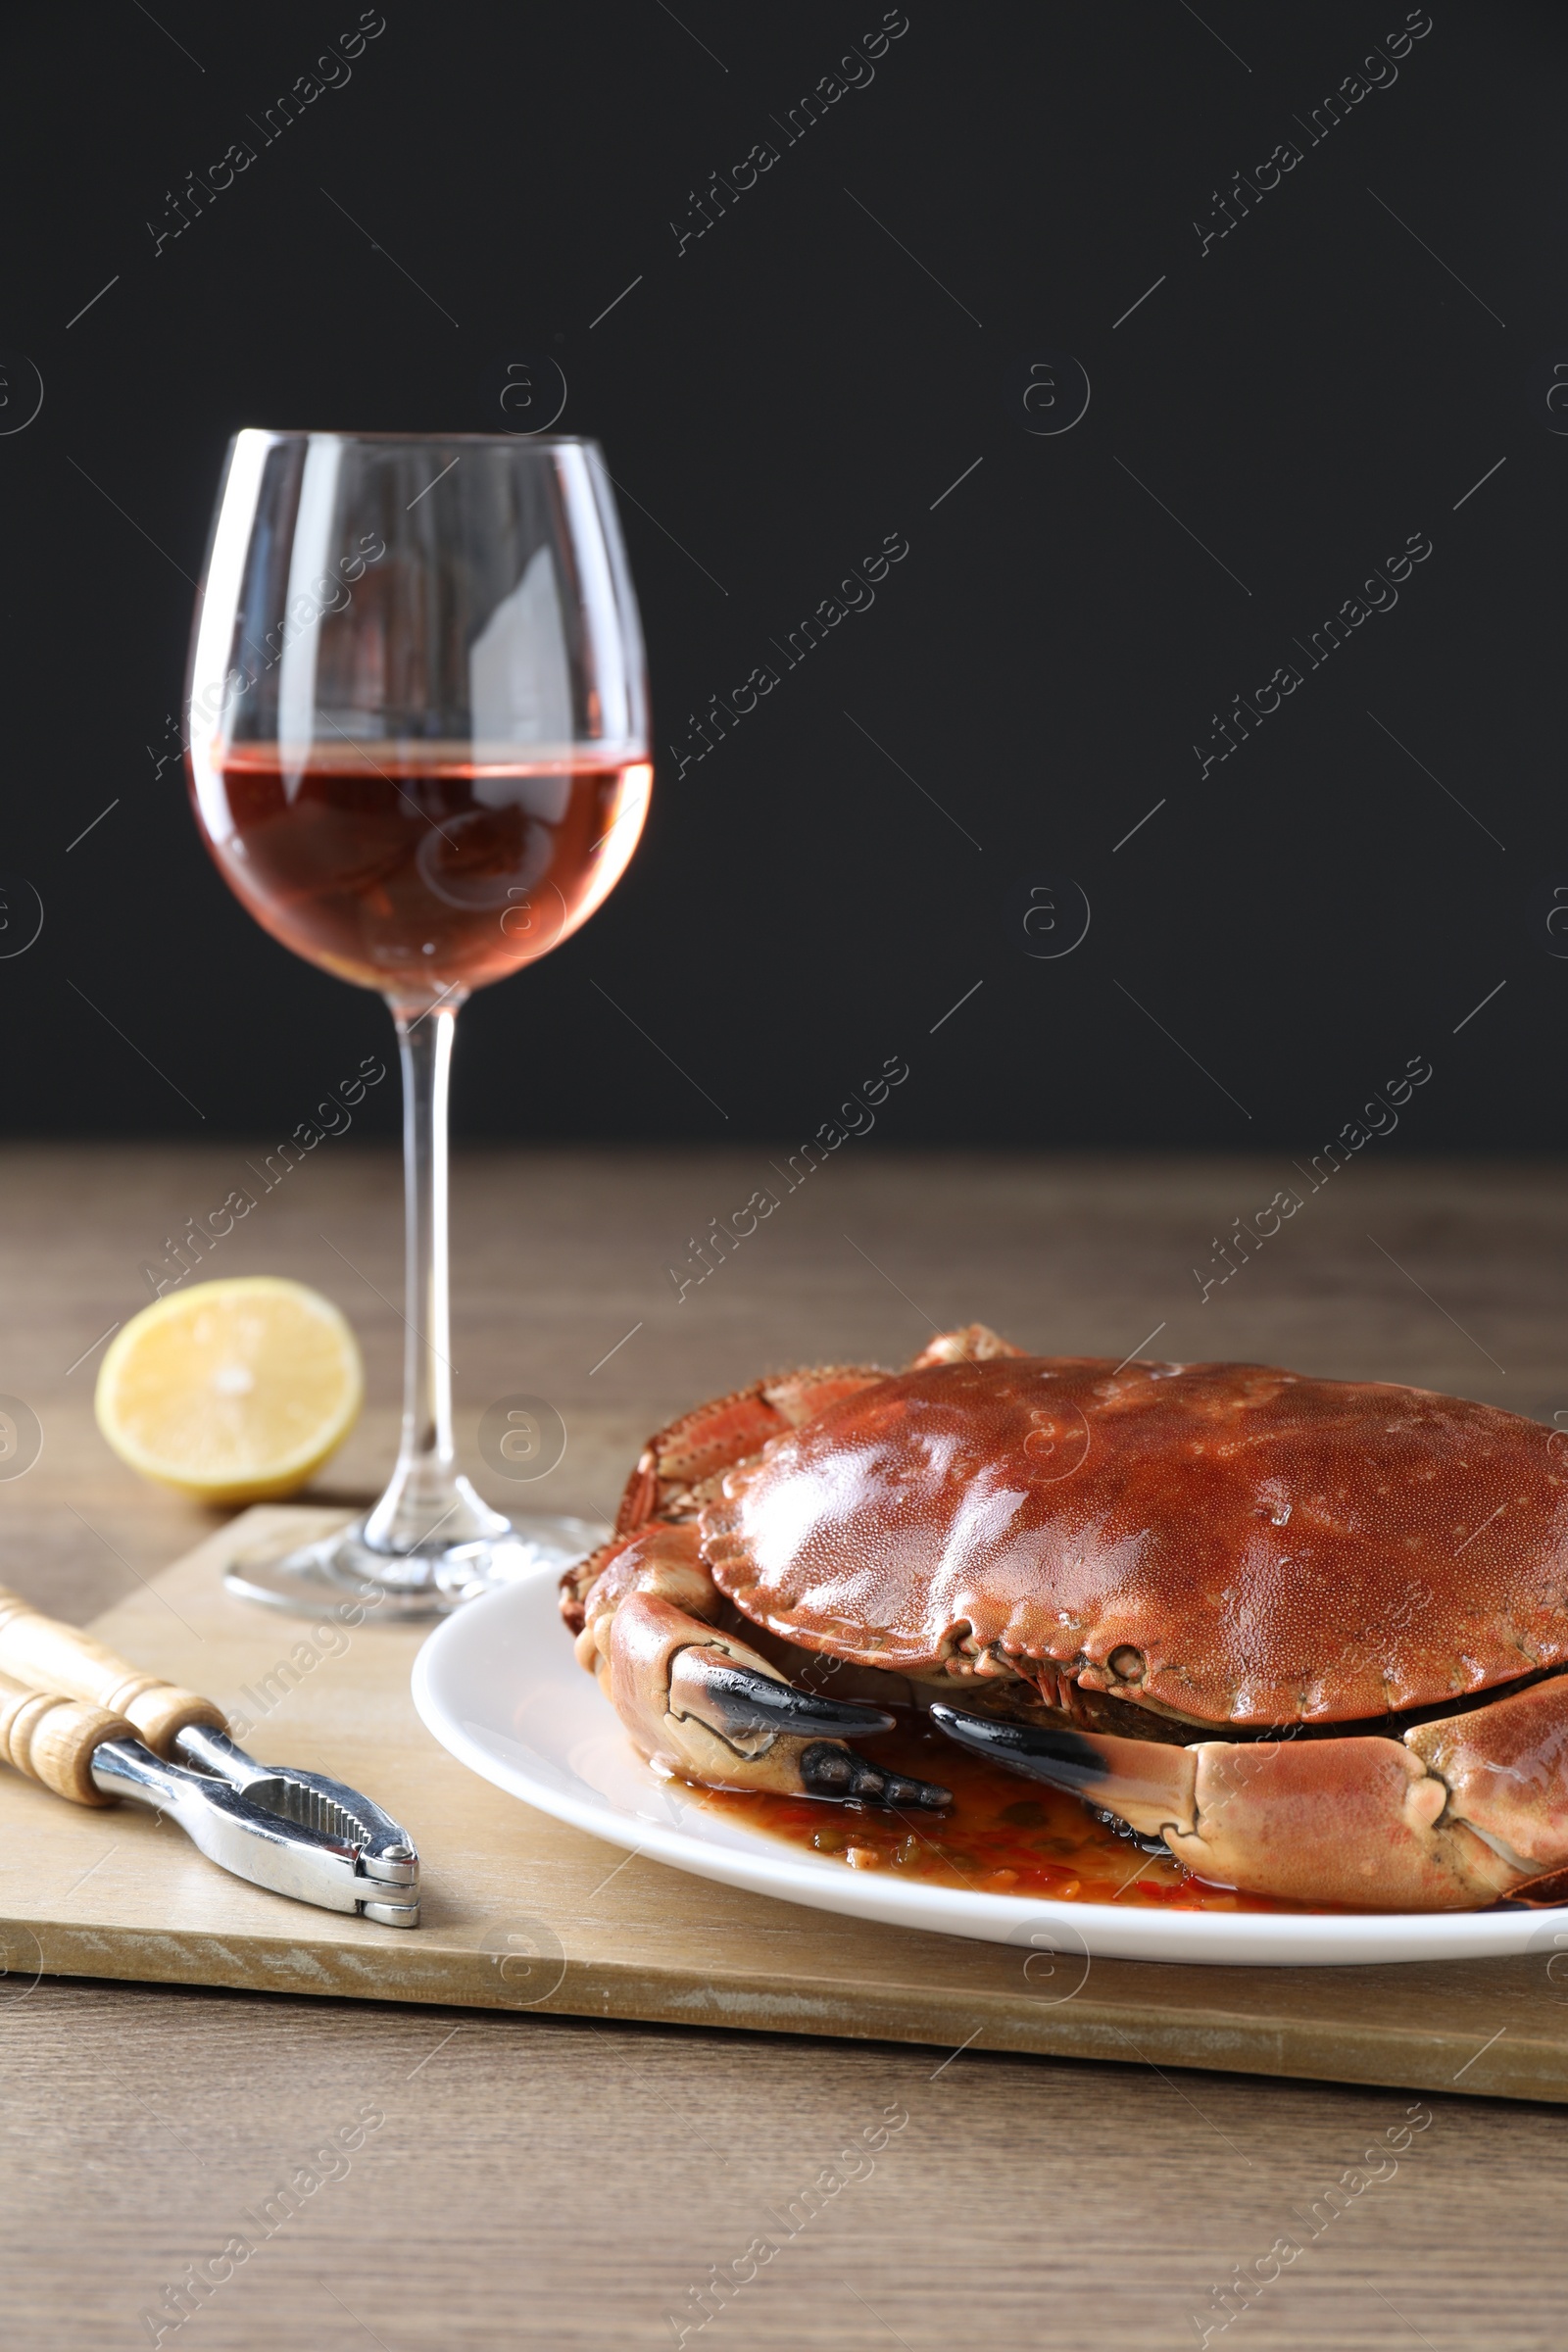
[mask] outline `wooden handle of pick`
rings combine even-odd
[[[227,1719],[214,1702],[135,1668],[87,1634],[42,1615],[17,1594],[0,1586],[0,1675],[31,1689],[85,1701],[128,1722],[135,1736],[162,1757],[171,1758],[175,1735],[192,1724],[225,1732]]]
[[[0,1758],[60,1795],[87,1806],[105,1805],[115,1800],[96,1789],[91,1777],[91,1753],[106,1739],[136,1739],[135,1727],[126,1719],[76,1699],[34,1690],[0,1675]]]

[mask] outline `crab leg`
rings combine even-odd
[[[1568,1736],[1562,1687],[1548,1684],[1493,1706],[1413,1730],[1404,1741],[1374,1737],[1246,1742],[1204,1741],[1186,1747],[997,1721],[934,1704],[930,1714],[958,1744],[1117,1814],[1141,1834],[1162,1838],[1172,1854],[1202,1878],[1249,1892],[1402,1910],[1470,1908],[1490,1902],[1568,1861],[1568,1791],[1561,1773]]]
[[[712,1786],[926,1807],[950,1803],[949,1792],[922,1781],[885,1770],[855,1754],[843,1740],[889,1730],[894,1720],[882,1709],[798,1690],[749,1645],[714,1626],[721,1599],[702,1562],[696,1527],[660,1522],[613,1553],[585,1596],[578,1659],[592,1668],[637,1744],[657,1768]]]

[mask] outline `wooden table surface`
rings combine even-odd
[[[1220,2340],[1235,2267],[1269,2278],[1234,2325],[1252,2348],[1560,2346],[1561,2109],[1092,2063],[244,1994],[0,1979],[0,2122],[7,2166],[0,2224],[7,2342],[58,2352],[198,2341],[208,2352],[675,2344],[767,2347],[1163,2347]],[[470,1153],[457,1171],[454,1290],[460,1435],[484,1492],[515,1506],[520,1494],[474,1462],[473,1432],[487,1403],[517,1391],[549,1397],[569,1430],[562,1467],[522,1496],[542,1507],[604,1513],[645,1431],[695,1398],[792,1360],[905,1357],[935,1324],[980,1317],[1042,1351],[1264,1357],[1324,1374],[1411,1379],[1539,1415],[1568,1410],[1568,1178],[1550,1166],[1354,1163],[1204,1302],[1191,1269],[1214,1273],[1213,1243],[1292,1179],[1289,1162],[894,1155],[867,1146],[827,1165],[683,1299],[666,1268],[765,1178],[769,1152]],[[101,1446],[90,1419],[95,1342],[147,1298],[140,1266],[240,1180],[243,1147],[173,1151],[118,1147],[0,1152],[0,1389],[38,1415],[44,1450],[26,1476],[0,1481],[1,1578],[60,1615],[85,1620],[201,1538],[215,1517],[138,1484]],[[369,1383],[365,1421],[316,1491],[322,1500],[368,1494],[392,1455],[400,1340],[399,1174],[392,1158],[340,1144],[292,1172],[212,1257],[208,1271],[297,1274],[339,1299],[363,1336]]]

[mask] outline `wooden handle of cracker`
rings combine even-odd
[[[106,1739],[136,1739],[136,1728],[125,1718],[76,1699],[34,1690],[0,1675],[0,1758],[60,1795],[83,1805],[100,1806],[115,1800],[96,1789],[91,1777],[91,1755]]]
[[[105,1645],[75,1628],[44,1616],[18,1595],[0,1586],[0,1675],[31,1689],[86,1701],[129,1722],[137,1738],[162,1757],[171,1759],[175,1734],[193,1724],[225,1732],[226,1719],[216,1703],[129,1665]]]

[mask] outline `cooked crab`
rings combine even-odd
[[[1412,1911],[1568,1897],[1568,1481],[1541,1425],[1490,1406],[1393,1384],[1330,1382],[1258,1366],[1030,1357],[975,1325],[935,1339],[904,1373],[847,1367],[791,1373],[699,1407],[651,1442],[626,1489],[613,1541],[564,1579],[563,1608],[578,1648],[654,1768],[704,1784],[913,1807],[945,1806],[945,1789],[879,1769],[846,1743],[891,1726],[890,1704],[917,1704],[960,1745],[1084,1798],[1208,1880],[1247,1891]]]

